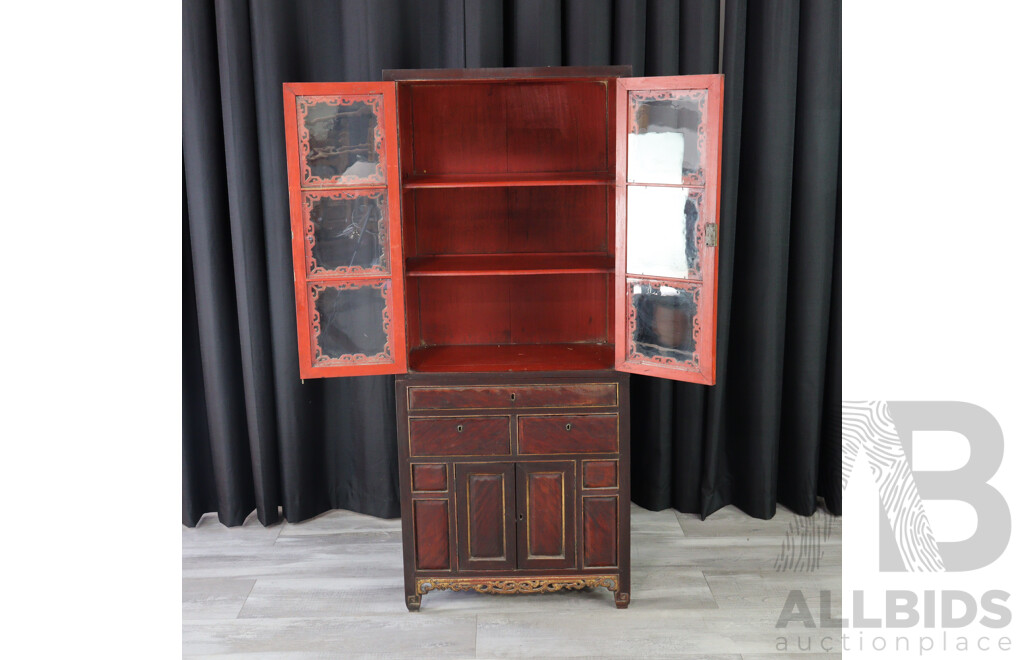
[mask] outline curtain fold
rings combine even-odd
[[[838,410],[841,358],[839,188],[840,86],[839,2],[746,2],[742,0],[404,0],[277,3],[185,0],[183,11],[184,310],[183,319],[183,523],[193,526],[205,512],[216,511],[223,524],[238,525],[254,510],[261,523],[302,520],[337,507],[389,518],[399,515],[394,389],[392,376],[302,381],[298,377],[281,87],[281,82],[378,80],[383,68],[408,68],[632,64],[635,76],[724,72],[726,77],[720,243],[718,384],[711,388],[637,376],[632,377],[633,501],[650,509],[672,508],[706,515],[730,503],[756,517],[771,517],[780,503],[801,514],[813,513],[819,495],[835,513],[842,508]]]

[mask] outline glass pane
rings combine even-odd
[[[336,192],[312,192],[304,194],[304,206],[307,249],[308,272],[311,276],[330,274],[368,272],[388,273],[387,252],[388,248],[386,194],[381,191],[340,191]]]
[[[672,187],[627,186],[627,258],[626,269],[628,273],[683,279],[701,279],[700,251],[703,239],[703,224],[700,220],[704,190]]]
[[[392,363],[390,316],[390,285],[387,280],[364,282],[346,282],[324,286],[315,284],[311,286],[313,317],[314,365]]]
[[[705,153],[707,90],[658,90],[654,91],[632,91],[629,95],[629,126],[627,150],[627,178],[628,182],[698,185],[704,185],[704,157]]]
[[[670,286],[654,281],[629,279],[626,284],[630,293],[628,316],[628,361],[645,361],[678,366],[694,371],[698,371],[698,346],[700,326],[697,318],[700,289],[697,283],[678,286]]]
[[[377,95],[366,96],[324,97],[299,97],[298,102],[298,122],[303,186],[317,186],[385,183],[382,138],[382,128],[380,119],[381,97]]]

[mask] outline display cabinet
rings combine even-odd
[[[284,93],[300,374],[304,378],[396,373],[406,592],[409,609],[418,609],[422,594],[441,588],[501,593],[607,586],[620,608],[629,604],[629,477],[628,372],[705,384],[714,384],[718,217],[722,96],[722,76],[629,78],[629,67],[385,71],[385,81],[369,83],[285,83]]]

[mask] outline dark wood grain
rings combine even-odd
[[[615,406],[618,402],[618,385],[614,383],[581,383],[564,385],[544,384],[533,384],[510,387],[482,387],[478,386],[437,388],[409,387],[409,410],[465,408],[475,409],[486,408],[520,408],[584,406],[588,407]]]
[[[409,420],[409,444],[411,456],[485,455],[510,454],[510,420],[509,416],[499,417],[468,417],[414,418]]]
[[[617,486],[617,479],[618,465],[617,461],[611,460],[607,461],[591,460],[584,460],[582,463],[582,488],[612,488]]]
[[[434,405],[449,398],[451,391],[469,391],[468,400],[450,402],[480,404],[477,394],[489,392],[482,404],[496,407],[479,409],[481,415],[536,417],[537,407],[519,407],[518,403],[541,403],[549,417],[557,413],[579,417],[594,412],[619,415],[624,432],[618,452],[609,452],[598,458],[592,453],[563,454],[554,461],[543,455],[492,455],[473,457],[452,455],[430,459],[434,463],[447,465],[451,501],[454,508],[449,540],[451,570],[417,568],[411,502],[428,496],[412,493],[411,469],[400,474],[403,517],[403,549],[407,603],[413,609],[419,606],[416,579],[435,577],[456,577],[488,579],[526,577],[566,577],[615,574],[618,584],[616,606],[626,605],[630,586],[629,546],[628,375],[601,370],[587,371],[439,374],[410,374],[396,378],[399,437],[408,437],[410,421],[409,404],[413,392],[432,392]],[[583,491],[582,461],[618,461],[617,487]],[[509,549],[504,558],[468,560],[471,546],[469,475],[477,475],[475,493],[481,505],[476,521],[482,535],[472,546],[475,554],[497,553],[495,542],[501,530]],[[554,516],[557,478],[548,473],[560,473],[565,494],[563,520]],[[422,410],[411,418],[451,419],[456,408]],[[607,498],[584,520],[583,496]],[[424,463],[410,459],[407,443],[399,443],[399,458],[403,466]],[[591,553],[584,557],[585,529],[591,534]],[[610,556],[616,565],[584,566],[584,560],[607,563]],[[505,502],[500,506],[495,504],[499,484]],[[533,518],[528,540],[526,521],[531,509]],[[594,515],[606,518],[602,528],[595,526]],[[536,472],[531,493],[525,477]],[[587,407],[579,403],[615,403],[609,406]],[[554,540],[564,518],[563,539]],[[557,554],[553,559],[541,559],[541,552]],[[564,559],[554,548],[565,547]],[[519,428],[512,428],[514,443]],[[467,417],[475,414],[466,407]]]
[[[517,505],[519,510],[518,545],[519,554],[518,567],[523,569],[540,568],[573,568],[576,564],[575,530],[576,494],[574,461],[538,461],[517,463]]]
[[[618,417],[614,414],[587,414],[583,415],[521,415],[518,419],[518,454],[552,454],[613,452],[618,451]]]
[[[611,567],[617,565],[618,553],[617,545],[618,529],[618,496],[586,496],[582,497],[583,521],[583,567]]]
[[[474,409],[511,407],[514,402],[513,394],[516,388],[471,386],[467,387],[412,387],[408,389],[409,406],[410,410],[420,410],[462,408]]]
[[[415,531],[415,556],[416,568],[421,570],[438,569],[446,570],[450,568],[450,547],[449,503],[447,499],[415,499],[413,503],[413,524]]]
[[[514,405],[518,408],[547,407],[570,407],[583,406],[587,407],[602,406],[616,406],[618,402],[618,385],[614,383],[580,383],[563,385],[551,384],[516,387]]]
[[[515,569],[515,522],[514,518],[515,480],[515,463],[456,463],[456,489],[455,498],[459,535],[457,545],[460,570]]]
[[[412,490],[417,491],[446,491],[448,487],[447,472],[447,465],[443,463],[438,464],[414,464],[411,466],[412,476]]]

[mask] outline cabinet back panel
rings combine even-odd
[[[425,189],[412,192],[414,215],[407,215],[407,256],[459,254],[590,252],[608,252],[610,248],[608,213],[610,188],[603,186]],[[414,238],[408,235],[410,225],[414,227]]]
[[[611,275],[598,273],[533,276],[424,277],[409,288],[410,297],[416,296],[415,304],[409,306],[410,346],[502,344],[591,343],[611,343],[608,301]]]
[[[611,276],[603,274],[587,275],[568,275],[530,276],[510,278],[511,330],[512,343],[611,342],[608,325],[607,293]]]
[[[503,344],[511,342],[510,305],[508,278],[494,277],[440,277],[436,278],[422,278],[417,284],[419,295],[419,331],[409,333],[409,337],[417,337],[420,345],[477,344]],[[410,325],[415,323],[417,319],[409,318]]]
[[[610,169],[608,141],[608,87],[605,81],[552,82],[505,81],[501,82],[415,83],[408,86],[414,142],[412,163],[403,165],[407,174],[469,174],[527,172],[606,172]]]

